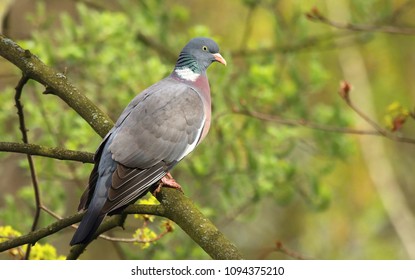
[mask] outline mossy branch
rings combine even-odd
[[[102,233],[114,227],[123,225],[126,214],[142,213],[161,216],[171,219],[179,226],[214,259],[241,259],[242,256],[235,246],[197,209],[190,199],[177,190],[163,188],[157,195],[160,205],[148,207],[141,205],[131,205],[126,208],[121,215],[110,217],[98,228],[97,235]],[[88,122],[95,131],[103,137],[112,127],[113,123],[106,114],[102,111],[73,85],[67,79],[64,74],[57,72],[45,64],[29,51],[23,49],[13,41],[0,34],[0,55],[15,65],[29,78],[43,84],[46,88],[45,93],[52,93],[58,96]],[[92,154],[53,148],[42,147],[37,145],[1,142],[0,150],[14,152],[37,155],[66,160],[75,160],[85,162],[92,162]],[[0,252],[25,244],[32,244],[45,237],[55,233],[81,220],[83,214],[80,213],[60,220],[46,227],[16,238],[0,243]],[[69,254],[67,259],[77,259],[86,246],[76,245]]]
[[[26,244],[34,244],[41,239],[53,234],[76,223],[80,222],[84,214],[85,213],[78,213],[68,217],[66,217],[51,224],[46,227],[42,228],[21,236],[8,240],[4,242],[0,243],[0,252],[2,252]],[[125,208],[129,210],[128,214],[129,213],[140,214],[147,214],[158,213],[152,209],[157,207],[153,205],[131,205],[131,209]],[[101,233],[103,228],[108,228],[108,224],[112,224],[115,216],[106,220],[100,227]],[[110,228],[117,226],[118,224]],[[119,226],[123,226],[120,223]]]
[[[234,244],[228,241],[226,237],[219,231],[213,223],[202,214],[190,199],[177,190],[169,188],[163,188],[161,192],[157,193],[156,197],[164,208],[163,216],[168,218],[176,223],[208,254],[214,259],[242,259],[243,257]]]
[[[103,138],[113,125],[113,121],[90,100],[78,90],[75,86],[70,83],[64,74],[56,71],[52,68],[44,64],[39,58],[32,54],[29,50],[25,50],[12,40],[0,34],[0,55],[18,67],[27,77],[40,83],[46,87],[45,93],[53,93],[59,97],[68,105],[73,109]]]
[[[242,255],[235,246],[235,245],[228,241],[224,235],[199,211],[192,201],[180,192],[174,189],[167,188],[163,188],[157,194],[157,198],[161,203],[157,205],[130,205],[120,214],[108,218],[101,224],[96,233],[95,237],[109,230],[118,226],[122,227],[127,214],[144,214],[155,215],[168,218],[175,222],[180,227],[210,256],[214,259],[242,259]],[[77,213],[77,214],[64,218],[46,227],[1,243],[0,244],[0,252],[26,244],[33,244],[40,240],[80,221],[83,217],[83,213]],[[66,259],[77,259],[82,253],[86,247],[86,245],[81,244],[73,246]]]
[[[85,152],[63,149],[64,148],[54,147],[52,148],[34,144],[26,143],[4,142],[0,142],[0,152],[11,152],[39,156],[47,157],[62,160],[72,161],[76,161],[84,163],[93,163],[94,154],[89,152]]]

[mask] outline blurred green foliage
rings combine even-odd
[[[301,9],[294,5],[284,6],[282,1],[233,1],[243,12],[251,8],[274,19],[269,26],[274,37],[260,38],[252,30],[251,39],[240,46],[231,39],[215,35],[209,26],[194,22],[191,7],[166,1],[124,1],[116,11],[97,10],[79,2],[75,17],[65,13],[59,16],[59,26],[55,25],[42,2],[30,19],[37,26],[30,39],[19,42],[43,61],[65,73],[77,87],[115,120],[131,99],[142,90],[170,73],[175,63],[168,56],[141,41],[138,34],[151,38],[172,53],[178,53],[183,45],[193,36],[211,36],[219,42],[221,52],[228,62],[228,68],[213,66],[208,70],[213,100],[213,123],[208,137],[197,149],[174,169],[173,175],[183,187],[186,194],[196,202],[202,211],[233,239],[249,258],[256,258],[262,248],[253,249],[250,243],[261,228],[273,234],[271,228],[287,228],[286,232],[280,231],[278,236],[267,236],[266,241],[281,239],[289,241],[290,245],[317,257],[328,258],[348,257],[341,252],[329,252],[308,243],[310,237],[300,238],[301,231],[328,226],[323,224],[309,224],[301,216],[310,211],[314,215],[331,211],[332,202],[341,196],[335,188],[348,187],[347,179],[334,180],[356,149],[350,138],[345,135],[307,129],[300,126],[288,127],[234,113],[234,109],[246,109],[286,118],[344,127],[352,125],[351,115],[335,92],[341,78],[326,64],[333,54],[319,50],[312,52],[283,52],[276,50],[266,51],[269,45],[296,45],[311,36],[319,35],[321,28],[310,24],[304,16],[305,8]],[[58,99],[49,95],[41,96],[42,86],[33,83],[25,88],[23,100],[30,136],[30,142],[48,146],[59,146],[71,149],[94,151],[101,140],[85,122]],[[36,157],[35,162],[44,205],[63,216],[75,212],[77,202],[93,166]],[[119,258],[142,259],[201,259],[209,257],[187,236],[177,229],[154,244],[145,243],[142,247],[119,244]],[[22,232],[27,232],[31,223],[34,201],[32,189],[29,185],[18,190],[15,195],[4,194],[0,220],[6,225],[10,225]],[[18,141],[20,138],[13,106],[13,89],[9,88],[0,95],[0,122],[8,125],[0,127],[2,141]],[[385,1],[352,1],[354,21],[380,19],[392,9]],[[149,227],[141,228],[137,219],[130,220],[122,236],[143,236],[151,240],[156,237],[156,230],[164,221],[156,217],[158,222]],[[265,48],[263,53],[236,55],[240,47],[244,50]],[[372,258],[380,252],[350,254],[350,257]],[[69,242],[69,236],[51,237],[47,241]],[[26,160],[21,160],[21,171],[25,177],[29,175]],[[53,219],[43,214],[40,227],[49,224]],[[388,248],[384,256],[399,257]],[[366,43],[370,35],[364,34],[357,38]],[[384,216],[374,212],[374,221],[382,220]],[[272,243],[262,244],[257,241],[255,246],[272,247]],[[325,243],[325,236],[314,236],[321,242]],[[226,32],[243,32],[242,24],[239,30]],[[255,23],[247,19],[248,25]]]

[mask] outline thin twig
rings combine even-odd
[[[177,59],[177,54],[174,53],[168,48],[163,44],[161,42],[157,41],[141,32],[138,32],[136,35],[137,40],[141,42],[141,43],[157,52],[159,55],[167,59],[170,63],[175,63]]]
[[[310,20],[316,22],[322,23],[333,27],[339,29],[356,32],[356,31],[361,32],[377,32],[393,34],[402,35],[415,35],[415,29],[413,28],[392,26],[383,26],[367,24],[363,24],[343,23],[334,21],[322,15],[320,11],[316,8],[313,8],[310,12],[306,13],[306,17]]]
[[[338,133],[352,134],[365,135],[376,135],[380,134],[376,131],[347,128],[335,126],[316,123],[312,122],[302,119],[286,119],[279,116],[266,114],[252,110],[248,110],[234,109],[233,112],[234,113],[243,115],[253,117],[260,120],[278,123],[283,125],[292,126],[301,126],[313,129],[327,132]]]
[[[412,0],[408,0],[395,9],[391,15],[386,18],[387,21],[391,23],[394,23],[397,19],[401,18],[404,12],[406,12],[410,11],[411,8],[414,8],[414,1]]]
[[[375,130],[373,135],[382,136],[393,141],[405,143],[415,144],[415,139],[401,136],[394,134],[383,128],[368,116],[355,105],[352,101],[350,97],[350,92],[351,86],[348,82],[344,81],[341,84],[339,93],[342,98],[349,107],[351,109],[357,114],[365,121]]]
[[[173,227],[171,226],[170,221],[167,220],[166,224],[165,225],[165,229],[155,237],[150,239],[141,239],[138,237],[130,238],[126,238],[114,237],[102,234],[99,237],[106,240],[115,242],[132,243],[143,243],[141,244],[149,243],[153,243],[163,238],[164,236],[173,231]],[[142,228],[147,227],[147,224],[144,224]]]
[[[393,134],[379,126],[378,124],[366,115],[358,108],[353,104],[349,98],[343,98],[348,106],[371,126],[375,130],[370,130],[358,129],[321,124],[312,122],[302,119],[286,119],[282,117],[263,113],[251,110],[245,109],[240,109],[234,108],[233,113],[239,114],[256,118],[257,119],[276,123],[289,126],[300,126],[305,127],[316,130],[333,133],[353,134],[358,135],[362,135],[381,136],[393,141],[412,144],[415,144],[415,139],[413,138],[405,137]]]
[[[317,130],[334,133],[364,135],[381,136],[393,141],[412,144],[415,144],[415,139],[413,138],[405,137],[394,134],[383,128],[358,108],[352,101],[350,95],[351,86],[347,81],[342,81],[340,85],[339,95],[351,109],[370,125],[374,130],[366,130],[335,126],[315,123],[302,119],[296,120],[283,118],[278,116],[266,114],[248,109],[244,108],[244,109],[233,108],[233,113],[249,116],[260,120],[272,122],[290,126],[301,126]],[[241,107],[246,107],[243,103]]]
[[[28,82],[29,78],[29,77],[24,74],[23,74],[16,87],[15,88],[16,93],[15,96],[15,106],[17,109],[17,113],[19,117],[19,128],[22,134],[22,141],[27,144],[28,143],[27,130],[25,126],[25,123],[23,110],[23,106],[20,101],[21,96],[24,85]]]
[[[260,255],[259,259],[264,259],[270,254],[274,252],[280,252],[294,259],[301,260],[310,259],[301,254],[285,247],[281,241],[277,241],[275,244],[275,247],[269,249]]]
[[[19,127],[21,131],[22,135],[22,140],[26,145],[28,142],[27,130],[26,128],[24,114],[23,110],[23,106],[20,101],[24,85],[29,81],[29,77],[23,74],[21,79],[19,80],[18,84],[15,89],[16,90],[15,99],[15,105],[17,109],[17,113],[19,118]],[[31,175],[32,183],[34,191],[35,197],[35,202],[36,206],[35,209],[35,213],[33,223],[31,229],[32,233],[37,227],[39,221],[41,205],[42,205],[40,195],[34,163],[31,155],[27,154],[27,158]],[[30,255],[31,247],[32,244],[28,244],[27,251],[26,249],[25,259],[29,259]]]
[[[124,223],[127,216],[128,215],[122,214],[120,215],[116,215],[109,218],[101,224],[94,235],[94,239],[101,234],[109,230],[118,226],[122,226]],[[90,243],[85,243],[87,244],[79,244],[72,246],[68,255],[67,256],[67,260],[74,260],[79,258],[79,257]]]
[[[41,205],[41,209],[51,216],[58,220],[62,220],[64,218],[62,217],[45,206],[43,205]]]
[[[255,49],[239,49],[231,51],[232,57],[255,56],[262,56],[277,53],[293,53],[310,49],[326,44],[332,48],[339,48],[334,44],[328,44],[336,38],[340,38],[344,37],[355,36],[355,34],[348,32],[339,32],[335,34],[330,33],[328,34],[322,34],[306,38],[297,42],[282,45],[267,47],[263,47]]]

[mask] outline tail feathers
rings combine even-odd
[[[105,213],[101,213],[101,208],[95,210],[94,208],[88,208],[88,209],[80,224],[73,237],[70,243],[71,246],[78,244],[86,244],[90,242],[93,238],[97,229],[106,215]]]
[[[70,243],[70,245],[89,243],[95,235],[95,232],[105,217],[107,212],[103,211],[103,207],[107,200],[108,189],[109,189],[112,183],[112,175],[116,168],[117,164],[116,162],[112,160],[112,156],[108,148],[108,146],[112,140],[113,134],[109,133],[104,139],[96,153],[94,159],[96,163],[91,173],[88,188],[82,196],[79,207],[79,209],[83,209],[87,208],[86,212],[81,222]]]

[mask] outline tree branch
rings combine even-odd
[[[261,120],[289,126],[300,126],[331,133],[337,133],[361,135],[381,136],[393,141],[412,144],[415,144],[415,139],[394,134],[383,128],[358,108],[351,100],[349,93],[351,86],[346,82],[342,82],[340,90],[340,95],[347,105],[373,128],[373,130],[356,129],[352,128],[335,126],[311,122],[303,119],[286,119],[282,117],[263,113],[244,108],[243,109],[233,108],[233,113],[239,114],[255,118]]]
[[[270,254],[274,252],[279,252],[294,259],[301,260],[312,259],[307,257],[306,257],[302,254],[294,251],[288,248],[280,241],[276,241],[275,246],[275,247],[265,250],[259,257],[259,259],[264,259]]]
[[[83,213],[78,213],[58,221],[48,226],[18,237],[8,240],[4,242],[0,243],[0,252],[2,252],[22,245],[27,244],[35,244],[39,240],[45,237],[53,234],[73,224],[78,222],[82,219]]]
[[[167,59],[170,63],[175,63],[177,59],[177,55],[164,45],[150,37],[149,37],[144,34],[140,32],[139,31],[136,35],[137,40],[139,41],[146,46],[154,50],[163,57]]]
[[[121,215],[116,215],[109,218],[103,223],[100,225],[96,233],[95,234],[95,239],[100,234],[118,226],[122,226],[127,216],[127,215],[123,214]],[[84,251],[89,244],[78,244],[76,245],[71,247],[71,249],[68,255],[67,256],[67,260],[75,260],[79,258],[79,257]]]
[[[381,128],[376,124],[375,130],[368,130],[334,126],[310,122],[306,120],[300,119],[286,119],[279,116],[266,114],[259,112],[251,110],[246,110],[234,109],[234,113],[248,116],[253,117],[260,120],[276,123],[289,126],[300,126],[305,127],[316,130],[333,133],[353,134],[358,135],[362,135],[379,136],[384,137],[393,141],[412,144],[415,144],[415,139],[392,134],[385,130]]]
[[[190,199],[184,196],[182,192],[169,188],[162,188],[157,195],[160,204],[154,205],[144,205],[138,204],[130,205],[119,215],[115,215],[106,219],[97,230],[95,237],[115,227],[123,225],[125,217],[122,217],[128,214],[146,214],[159,216],[168,218],[173,221],[180,227],[196,242],[204,249],[206,253],[214,259],[242,259],[242,256],[235,246],[200,212]],[[80,221],[83,217],[83,213],[77,213],[77,214],[64,218],[46,227],[24,235],[11,239],[0,244],[0,252],[26,244],[34,244],[39,240],[55,233],[67,227]],[[77,259],[87,246],[81,244],[73,247],[67,257],[69,259]]]
[[[392,26],[384,26],[365,24],[361,24],[343,23],[334,21],[328,18],[321,14],[321,13],[317,8],[313,8],[310,12],[306,13],[306,17],[310,20],[316,22],[322,23],[338,29],[356,32],[356,31],[363,32],[377,32],[393,34],[402,35],[415,35],[415,29],[413,28],[402,27]]]
[[[401,136],[391,133],[387,130],[383,128],[368,116],[353,103],[350,97],[350,92],[351,86],[348,82],[344,81],[341,84],[339,93],[340,95],[349,107],[351,109],[357,114],[372,127],[375,131],[377,136],[382,136],[389,139],[393,141],[406,143],[415,144],[415,139]]]
[[[171,188],[163,188],[156,196],[157,198],[164,207],[164,211],[163,216],[169,218],[182,228],[205,252],[214,259],[242,259],[243,257],[236,247],[202,214],[189,198],[188,198],[179,191]]]
[[[309,50],[317,46],[324,46],[331,49],[339,48],[332,42],[334,38],[339,38],[346,37],[354,35],[349,32],[344,32],[339,32],[335,34],[330,33],[321,35],[311,36],[293,43],[286,44],[268,47],[262,47],[255,49],[240,48],[232,51],[231,53],[232,57],[237,58],[245,56],[260,56],[272,54],[277,53],[292,53]]]
[[[156,196],[160,203],[157,205],[139,205],[135,204],[129,206],[123,211],[121,215],[132,214],[144,214],[155,215],[165,217],[173,221],[189,235],[208,255],[214,259],[243,259],[242,255],[234,245],[202,214],[190,199],[186,197],[183,193],[172,188],[164,187]],[[123,225],[123,220],[117,215],[106,220],[98,229],[95,235],[95,238],[101,234],[115,227]],[[84,250],[88,244],[78,244],[73,247],[66,259],[77,259]],[[146,212],[142,211],[145,206],[149,207]]]
[[[17,112],[19,119],[19,125],[22,135],[22,140],[26,145],[28,142],[27,129],[25,123],[25,119],[24,115],[23,106],[21,102],[21,98],[24,86],[25,86],[29,79],[24,73],[15,88],[16,93],[15,94],[15,107],[17,108]],[[36,172],[32,156],[29,154],[26,155],[28,161],[32,182],[34,192],[35,202],[36,207],[33,221],[31,229],[32,233],[36,229],[39,221],[41,205],[41,201],[38,183]],[[28,245],[25,255],[25,260],[29,259],[31,250],[31,244]]]
[[[39,145],[26,143],[4,142],[0,142],[0,152],[10,152],[26,154],[39,156],[51,158],[62,160],[75,161],[85,163],[94,163],[93,159],[94,155],[93,153],[69,150],[57,147],[52,148]]]
[[[104,113],[90,100],[84,95],[80,93],[78,89],[68,81],[65,75],[54,70],[46,65],[34,55],[30,51],[22,49],[20,46],[10,39],[0,34],[0,55],[18,67],[22,71],[25,76],[42,84],[46,87],[45,93],[53,93],[59,97],[82,117],[86,120],[89,125],[103,138],[113,125],[112,120]]]
[[[121,215],[115,215],[106,219],[98,229],[96,233],[95,237],[115,227],[123,225],[124,221],[123,215],[132,214],[145,214],[161,216],[168,218],[173,221],[179,226],[196,242],[202,247],[208,255],[215,259],[242,259],[242,256],[235,246],[205,217],[201,213],[189,198],[185,197],[181,192],[168,188],[162,188],[156,197],[162,204],[154,205],[130,205],[123,211]],[[39,240],[55,233],[67,227],[80,221],[83,216],[82,212],[77,214],[64,218],[46,227],[1,243],[0,244],[0,252],[26,244],[34,244]],[[77,259],[86,247],[86,245],[75,245],[71,250],[67,258],[70,259]]]
[[[1,252],[26,244],[33,244],[42,239],[76,223],[80,222],[84,214],[83,212],[62,219],[55,222],[44,228],[42,228],[24,235],[14,238],[4,242],[0,243],[0,252]],[[133,214],[144,214],[157,215],[159,206],[157,205],[131,205],[125,209],[123,213]],[[110,219],[108,219],[103,223],[98,231],[103,232],[102,229],[109,226],[106,224],[111,223],[112,216]],[[110,220],[110,222],[106,221]]]
[[[257,111],[242,109],[234,109],[233,111],[234,113],[248,116],[253,117],[260,120],[276,123],[289,126],[300,126],[312,129],[326,132],[337,133],[351,134],[366,135],[380,135],[377,131],[357,129],[342,127],[316,123],[312,122],[302,119],[287,119],[279,116],[262,113]]]

